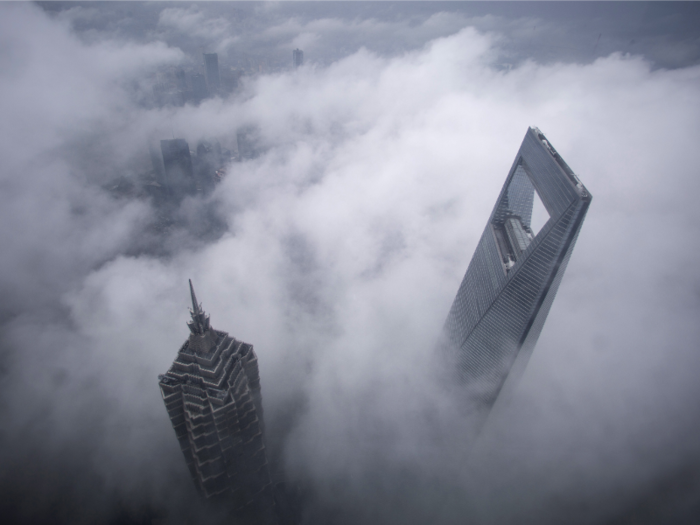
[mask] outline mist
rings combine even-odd
[[[158,390],[157,376],[167,370],[188,333],[189,278],[215,328],[254,345],[259,361],[268,447],[284,462],[286,477],[303,492],[303,523],[527,523],[618,524],[695,523],[700,513],[700,411],[698,404],[700,281],[695,266],[699,251],[700,47],[695,29],[700,11],[694,4],[609,5],[413,3],[105,3],[0,4],[0,242],[0,356],[0,480],[3,516],[15,523],[212,523],[195,491]],[[492,414],[476,443],[459,397],[436,363],[434,348],[445,317],[527,128],[537,125],[594,196],[559,292],[529,364],[516,390]],[[164,227],[162,212],[145,193],[125,192],[151,170],[148,145],[162,139],[213,140],[235,151],[239,129],[254,130],[257,155],[232,161],[213,193],[183,198]],[[239,76],[232,92],[191,105],[153,104],[153,85],[175,66],[203,70],[201,52],[219,52],[220,65]],[[300,46],[306,54],[303,67],[291,68],[291,50]]]

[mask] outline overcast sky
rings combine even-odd
[[[696,522],[700,512],[700,370],[699,183],[700,147],[700,3],[584,3],[67,3],[0,3],[0,350],[0,488],[3,515],[18,523],[188,523],[201,519],[201,510],[157,387],[157,375],[166,372],[187,334],[189,277],[214,327],[254,345],[259,359],[269,446],[283,453],[287,475],[306,489],[306,523],[651,524]],[[594,199],[538,345],[513,397],[493,414],[471,454],[464,442],[470,428],[435,373],[433,347],[474,249],[528,126],[540,127],[592,194]],[[152,232],[158,212],[147,199],[117,197],[105,188],[149,170],[148,141],[181,136],[193,147],[203,137],[233,145],[238,128],[255,125],[264,154],[233,165],[212,196],[185,199],[179,208],[180,226],[158,236]],[[201,51],[218,51],[222,68],[242,57],[290,62],[295,46],[305,50],[305,67],[245,77],[234,95],[180,108],[149,108],[143,104],[155,74],[165,66],[201,67]],[[215,214],[226,229],[204,237],[198,227],[204,214]]]

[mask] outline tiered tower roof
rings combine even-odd
[[[191,334],[179,350],[176,358],[167,373],[159,377],[159,383],[166,407],[194,482],[201,494],[208,499],[219,499],[231,503],[235,509],[259,523],[276,523],[272,485],[263,436],[263,414],[257,358],[252,346],[211,327],[208,316],[197,301],[191,281],[190,290],[192,302],[191,319],[188,323]]]

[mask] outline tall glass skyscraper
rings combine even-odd
[[[487,414],[505,385],[518,377],[527,363],[541,331],[559,286],[590,203],[591,195],[538,128],[529,128],[460,286],[445,323],[440,345],[458,371],[461,380],[467,387],[476,412],[482,415]]]

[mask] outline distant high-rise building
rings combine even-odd
[[[215,53],[210,53],[208,54],[204,54],[206,74],[206,78],[210,94],[218,93],[220,89],[220,78],[218,60],[218,55]]]
[[[189,337],[181,347],[173,364],[166,374],[159,376],[159,384],[166,408],[193,480],[200,494],[208,500],[217,501],[233,509],[237,523],[262,524],[276,524],[280,522],[263,435],[263,412],[257,358],[252,345],[237,340],[226,333],[212,328],[209,320],[197,300],[190,280],[192,305]]]
[[[237,142],[237,146],[239,157],[241,160],[256,158],[259,154],[259,137],[260,133],[258,128],[252,124],[238,129],[236,134]]]
[[[476,413],[485,417],[504,387],[516,380],[526,365],[539,336],[562,278],[591,200],[591,196],[570,168],[537,128],[529,128],[461,284],[445,323],[440,344],[456,367],[462,381],[468,388]]]
[[[149,144],[149,153],[155,178],[156,181],[161,184],[164,184],[164,167],[162,154],[162,150],[159,152],[155,143],[151,141]]]
[[[217,140],[212,142],[205,140],[201,140],[198,144],[196,150],[196,155],[193,159],[193,163],[195,174],[202,191],[207,192],[213,190],[216,180],[216,171],[224,167],[224,161],[222,149],[220,144]]]
[[[293,52],[293,63],[294,67],[299,67],[303,65],[304,59],[304,54],[302,50],[298,49],[294,49]]]
[[[205,77],[201,74],[193,74],[191,78],[192,86],[192,94],[194,101],[198,103],[207,98],[209,94]]]
[[[176,84],[179,91],[184,93],[188,91],[187,85],[186,72],[180,68],[175,71]]]
[[[173,139],[171,140],[161,140],[161,148],[165,173],[164,182],[169,191],[175,195],[180,195],[196,191],[196,183],[194,178],[192,162],[188,143],[183,139]]]

